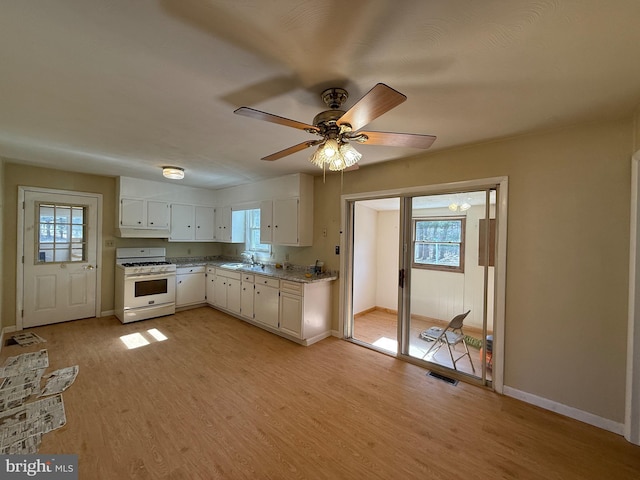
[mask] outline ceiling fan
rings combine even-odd
[[[330,88],[323,91],[320,97],[330,109],[316,115],[312,125],[285,118],[248,107],[240,107],[233,113],[302,130],[322,138],[303,142],[262,158],[262,160],[273,161],[313,146],[320,146],[309,159],[312,163],[322,168],[327,167],[334,171],[357,168],[357,163],[362,156],[350,143],[355,142],[367,145],[380,145],[428,149],[437,137],[430,135],[368,131],[360,130],[375,119],[405,101],[407,97],[383,83],[378,83],[354,105],[346,112],[340,109],[348,97],[348,92],[341,88]]]

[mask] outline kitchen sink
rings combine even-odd
[[[234,269],[243,268],[241,267],[246,267],[249,265],[242,263],[227,263],[229,264],[224,264],[220,265],[221,268]]]

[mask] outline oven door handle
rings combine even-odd
[[[166,278],[175,277],[175,272],[165,272],[163,273],[155,273],[137,274],[125,276],[125,281],[134,280],[145,280],[162,279]]]

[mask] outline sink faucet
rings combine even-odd
[[[241,256],[247,260],[250,264],[251,266],[255,265],[255,259],[254,254],[253,254],[250,252],[244,251],[246,252],[242,252]]]

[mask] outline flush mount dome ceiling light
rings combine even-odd
[[[306,141],[262,158],[262,160],[273,161],[314,146],[319,146],[309,159],[312,164],[335,171],[358,168],[357,162],[363,157],[349,142],[355,142],[368,145],[379,145],[425,149],[429,148],[437,137],[430,135],[369,131],[360,130],[378,117],[405,101],[407,96],[380,82],[347,111],[340,109],[348,97],[348,92],[341,88],[330,88],[323,91],[321,97],[329,109],[316,115],[311,125],[247,107],[239,108],[233,113],[302,130],[322,138]]]
[[[162,169],[163,176],[170,179],[183,179],[184,177],[184,169],[180,167],[170,166],[163,166]]]

